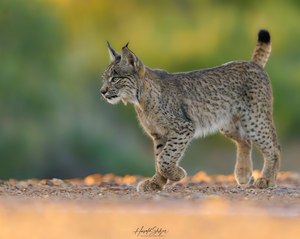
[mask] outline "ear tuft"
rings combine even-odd
[[[112,62],[116,60],[118,58],[120,58],[120,56],[111,46],[109,42],[110,41],[107,41],[108,49],[110,60],[110,62]]]
[[[129,42],[127,42],[125,46],[122,47],[122,51],[124,48],[128,48]]]

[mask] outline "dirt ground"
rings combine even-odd
[[[141,194],[136,192],[136,184],[144,178],[133,176],[118,177],[111,174],[105,175],[94,174],[82,179],[61,180],[57,179],[46,179],[40,180],[34,179],[19,181],[13,179],[6,181],[0,181],[0,239],[5,238],[76,238],[137,238],[141,237],[152,238],[232,238],[300,238],[300,174],[288,172],[280,173],[277,187],[270,189],[257,189],[253,187],[244,188],[237,186],[232,175],[223,175],[209,176],[202,171],[193,176],[188,177],[179,183],[169,183],[162,192],[150,194]],[[258,171],[253,175],[258,178]]]

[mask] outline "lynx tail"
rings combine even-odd
[[[271,40],[269,32],[266,30],[260,30],[258,34],[258,40],[255,48],[252,55],[251,60],[255,62],[259,65],[264,68],[267,62],[271,52]]]

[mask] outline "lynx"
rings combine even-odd
[[[273,100],[271,84],[267,73],[263,70],[271,51],[270,33],[266,30],[260,30],[258,34],[258,40],[250,61],[234,61],[212,68],[180,73],[169,73],[163,70],[152,69],[144,65],[140,59],[128,48],[128,44],[123,47],[120,55],[108,44],[108,49],[111,62],[103,74],[103,85],[100,90],[102,96],[111,104],[115,104],[121,101],[125,104],[130,103],[134,105],[140,124],[152,139],[154,144],[155,162],[156,173],[152,178],[138,183],[137,190],[141,192],[161,191],[168,180],[178,181],[186,177],[186,172],[179,164],[190,142],[194,139],[215,132],[220,132],[236,143],[237,155],[234,173],[237,184],[246,186],[253,184],[258,188],[275,187],[277,173],[279,169],[280,159],[280,151],[272,115],[272,108]],[[257,146],[263,155],[264,163],[261,175],[255,182],[252,176],[252,165],[251,152],[253,144]]]

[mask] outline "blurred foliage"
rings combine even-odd
[[[80,177],[93,172],[122,174],[131,173],[150,175],[154,170],[152,155],[152,144],[139,127],[132,106],[112,106],[101,100],[99,95],[100,77],[108,62],[106,39],[110,40],[113,46],[119,50],[129,39],[131,48],[147,66],[171,71],[185,71],[215,66],[235,59],[249,59],[255,45],[257,32],[261,28],[270,29],[273,42],[273,51],[266,68],[272,80],[275,99],[275,119],[282,144],[284,156],[283,169],[300,170],[297,160],[299,153],[300,113],[299,109],[300,95],[300,56],[299,51],[300,33],[299,29],[300,15],[300,4],[297,0],[275,1],[247,1],[193,0],[141,1],[67,0],[1,0],[0,5],[0,149],[0,178],[51,177]],[[194,143],[188,152],[183,163],[190,174],[201,169],[213,173],[227,173],[233,170],[235,150],[232,144],[219,136],[212,136]],[[261,166],[261,162],[255,153],[255,166]]]

